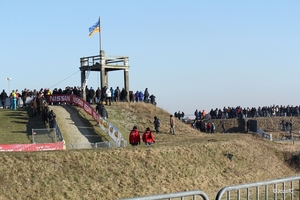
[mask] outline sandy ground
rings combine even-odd
[[[59,126],[62,131],[63,137],[67,146],[70,145],[83,144],[83,143],[87,144],[99,142],[102,142],[101,137],[94,132],[93,127],[87,126],[84,121],[75,108],[69,105],[57,106],[52,105],[54,106],[49,106],[51,111],[51,109],[52,109],[56,115],[57,122]]]

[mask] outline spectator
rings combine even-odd
[[[135,95],[134,93],[134,98],[137,103],[139,100],[139,91],[136,91]],[[133,99],[133,101],[134,101],[134,100]]]
[[[199,117],[199,113],[197,108],[194,113],[195,117],[195,119],[196,121]]]
[[[30,104],[31,110],[31,117],[35,117],[37,113],[37,106],[36,97],[34,97]]]
[[[6,98],[8,98],[7,94],[4,89],[3,89],[2,93],[0,94],[1,102],[4,110],[5,107],[6,109]]]
[[[170,133],[174,135],[175,135],[175,120],[173,116],[174,115],[170,115]]]
[[[215,126],[213,122],[211,125],[211,133],[214,133],[215,130]]]
[[[139,131],[138,131],[136,126],[134,126],[132,131],[130,132],[129,137],[129,142],[132,146],[136,146],[141,144],[140,143],[141,140]]]
[[[206,133],[210,133],[211,129],[211,126],[209,122],[207,123],[206,124]]]
[[[185,114],[182,110],[181,115],[181,121],[184,119],[185,115]]]
[[[12,90],[12,93],[10,95],[10,103],[11,101],[10,109],[15,110],[16,110],[16,106],[17,102],[16,94],[14,90]]]
[[[29,90],[28,90],[25,88],[22,92],[23,106],[24,107],[28,106],[27,105],[27,104],[26,100],[28,96]]]
[[[42,108],[43,104],[42,106],[43,102],[43,96],[42,92],[39,92],[37,99],[37,114],[40,115],[41,113]]]
[[[225,122],[223,122],[222,125],[222,133],[225,133],[226,129],[225,126]]]
[[[120,101],[124,102],[128,102],[128,98],[127,97],[128,93],[125,88],[123,88],[120,95]]]
[[[140,91],[138,97],[138,101],[141,102],[144,100],[144,95],[142,91]]]
[[[101,90],[99,86],[96,91],[95,98],[96,103],[98,103],[101,99]]]
[[[88,92],[88,102],[91,104],[93,104],[95,95],[95,91],[91,86],[90,89]]]
[[[97,106],[96,107],[96,113],[97,111],[99,115],[105,120],[107,120],[108,116],[108,113],[106,109],[102,103],[98,102]]]
[[[156,98],[153,94],[152,95],[151,93],[150,100],[151,104],[156,105],[155,97]]]
[[[55,121],[56,115],[53,111],[52,109],[48,114],[48,119],[50,128],[54,128],[55,126]]]
[[[177,117],[180,121],[181,119],[181,112],[179,110],[177,113]]]
[[[111,94],[111,101],[114,102],[115,100],[115,94],[113,88],[111,86],[110,90]]]
[[[159,133],[160,121],[158,117],[156,116],[155,115],[154,120],[153,124],[154,122],[154,127],[156,131],[156,133]]]
[[[291,135],[292,133],[292,129],[293,123],[292,119],[290,119],[289,124],[289,129]]]
[[[21,107],[20,104],[20,99],[19,99],[21,96],[19,92],[18,93],[18,89],[16,89],[16,107]]]
[[[120,90],[118,86],[117,87],[115,90],[115,101],[118,102],[120,101]]]
[[[48,114],[49,110],[48,103],[46,101],[43,103],[42,112],[42,119],[44,124],[46,124],[48,121]]]
[[[106,101],[106,92],[107,88],[108,87],[104,86],[101,91],[102,91],[101,94],[101,100],[102,102]]]
[[[150,130],[150,129],[148,126],[142,137],[143,142],[147,145],[152,145],[150,144],[155,143],[155,139],[154,136]]]
[[[146,88],[144,92],[144,102],[147,103],[149,102],[148,97],[149,99],[149,95],[148,88]]]
[[[112,106],[111,105],[111,95],[112,97],[111,91],[108,87],[106,90],[106,105]]]
[[[134,102],[135,100],[135,93],[134,95],[133,91],[129,91],[129,100],[130,102]]]
[[[282,126],[282,131],[286,131],[286,124],[284,119],[283,118],[281,122]]]

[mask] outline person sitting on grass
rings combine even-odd
[[[144,133],[142,137],[143,142],[147,145],[152,145],[150,144],[155,143],[155,140],[154,135],[151,131],[149,127],[147,127],[145,132]]]

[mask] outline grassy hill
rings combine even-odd
[[[161,120],[161,133],[156,135],[156,143],[152,146],[148,147],[143,144],[137,147],[128,146],[124,148],[106,149],[72,150],[65,151],[1,153],[0,160],[1,164],[0,169],[0,199],[114,199],[192,190],[204,190],[212,200],[219,188],[230,185],[291,176],[298,174],[299,166],[294,156],[298,154],[299,144],[270,142],[251,134],[204,134],[191,128],[179,121],[176,124],[176,135],[168,134],[169,128],[168,123],[170,114],[159,108],[148,104],[140,103],[133,104],[125,103],[119,103],[106,107],[109,114],[108,120],[118,128],[126,139],[133,126],[137,125],[139,130],[143,131],[147,127],[153,128],[153,117],[158,116]],[[25,135],[28,128],[26,122],[32,121],[26,117],[27,110],[9,111],[1,112],[6,114],[0,118],[10,118],[11,123],[17,123],[20,131]],[[93,127],[98,134],[103,134],[91,119],[82,110],[77,108],[87,125]],[[16,131],[9,132],[2,127],[0,133],[0,139],[5,134],[11,134],[11,139]],[[236,123],[234,119],[226,121],[228,125]],[[232,161],[228,158],[227,154],[233,154]],[[67,125],[62,125],[61,130],[67,129]],[[299,119],[294,117],[295,122]],[[20,115],[22,119],[16,118]]]

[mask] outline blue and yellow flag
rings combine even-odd
[[[94,24],[94,25],[89,28],[89,33],[90,31],[89,36],[93,36],[91,35],[95,32],[100,32],[100,19],[99,21]]]

